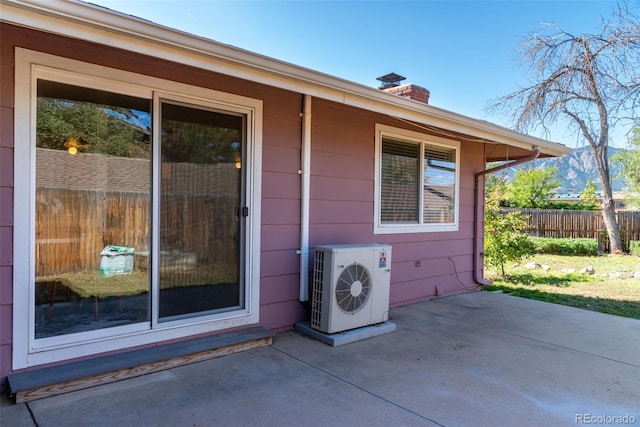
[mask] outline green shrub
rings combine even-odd
[[[570,210],[578,210],[582,211],[586,210],[590,211],[595,210],[599,210],[598,204],[591,204],[571,202],[561,201],[549,201],[547,205],[543,208],[548,209],[556,209],[561,210],[559,209]]]
[[[596,239],[584,238],[533,238],[536,253],[543,254],[557,255],[574,256],[597,256],[598,252],[597,243]]]
[[[527,224],[526,218],[518,211],[510,212],[505,215],[502,214],[499,206],[500,194],[500,188],[496,187],[492,193],[486,198],[485,211],[484,250],[484,260],[487,265],[494,267],[500,270],[503,277],[505,273],[504,267],[506,262],[518,262],[524,258],[535,253],[535,248],[529,236],[523,232]]]

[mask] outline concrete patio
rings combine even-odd
[[[271,346],[94,388],[17,405],[2,395],[0,425],[5,426],[301,426],[545,426],[587,424],[640,424],[640,321],[513,297],[500,293],[481,292],[438,299],[392,309],[390,320],[398,326],[396,332],[334,348],[292,331],[277,335]]]

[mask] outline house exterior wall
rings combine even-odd
[[[473,264],[474,179],[475,173],[484,169],[483,145],[468,143],[461,144],[460,179],[460,213],[459,230],[454,232],[431,232],[376,235],[373,231],[374,191],[374,140],[373,129],[376,123],[415,130],[421,130],[387,116],[364,111],[315,98],[313,105],[311,191],[310,247],[326,244],[357,243],[387,243],[393,246],[390,301],[392,307],[440,295],[461,293],[479,289],[473,278]]]
[[[135,54],[1,23],[0,38],[2,57],[0,75],[0,213],[0,377],[3,383],[11,370],[12,341],[13,233],[13,189],[14,49],[20,47],[78,60],[234,94],[263,100],[263,122],[262,229],[261,272],[261,299],[263,326],[273,329],[291,325],[303,315],[297,300],[298,284],[298,256],[296,252],[299,242],[300,217],[299,213],[300,181],[298,170],[300,166],[301,113],[302,95],[287,91]],[[281,316],[283,301],[290,306],[286,315]],[[279,313],[275,317],[269,313]]]
[[[299,174],[301,153],[303,95],[298,93],[117,49],[1,23],[0,28],[0,222],[0,379],[3,383],[11,372],[13,305],[13,180],[14,142],[14,50],[19,47],[86,62],[262,100],[264,104],[263,126],[260,276],[260,324],[277,331],[291,328],[294,323],[306,318],[304,307],[299,301],[300,268],[299,264],[301,183]],[[472,280],[474,173],[484,168],[483,144],[462,143],[460,170],[460,213],[459,232],[449,232],[375,235],[374,230],[374,131],[376,123],[419,131],[410,125],[387,116],[313,97],[310,213],[310,248],[322,244],[385,242],[394,246],[390,302],[394,306],[439,295],[460,293],[478,289]]]

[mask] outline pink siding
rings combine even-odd
[[[265,114],[270,114],[264,118],[269,118],[268,123],[265,119],[265,127],[263,130],[263,142],[274,148],[287,148],[295,150],[299,153],[300,147],[301,132],[300,105],[302,99],[300,95],[289,96],[296,99],[296,102],[291,102],[273,103],[265,102]],[[291,166],[299,165],[300,154],[294,159],[289,156],[287,158],[294,162]],[[270,161],[266,162],[263,160],[264,165],[272,167],[275,165]],[[280,117],[285,114],[280,110],[286,107],[290,110],[286,110],[286,117]],[[270,153],[263,153],[263,156],[268,156]],[[271,108],[278,108],[275,112]],[[291,171],[290,167],[285,170]]]
[[[297,272],[294,274],[266,277],[262,277],[260,286],[261,294],[261,305],[278,303],[284,301],[297,301],[299,296],[299,276]]]
[[[6,106],[0,106],[0,147],[13,148],[13,109]]]
[[[343,178],[368,179],[373,178],[372,172],[374,171],[374,159],[371,157],[366,157],[337,153],[330,153],[319,151],[314,151],[312,157],[312,170],[314,175],[321,176],[339,176]]]
[[[0,366],[2,369],[0,373],[2,380],[0,383],[3,386],[6,381],[6,376],[11,373],[12,359],[12,344],[7,344],[5,345],[0,345]],[[0,390],[2,388],[0,385]]]
[[[295,224],[300,222],[300,203],[299,199],[262,199],[262,224],[274,224],[278,225],[291,224]]]
[[[11,305],[13,297],[13,289],[11,285],[13,280],[13,270],[11,266],[0,266],[0,306],[5,305]]]
[[[12,341],[12,330],[13,324],[12,315],[12,300],[13,296],[12,281],[13,277],[11,265],[0,266],[0,369],[0,377],[2,380],[0,384],[4,381],[4,377],[10,372],[12,349],[11,345]],[[6,243],[0,239],[0,247]],[[1,204],[3,199],[0,199]]]
[[[13,227],[0,227],[0,242],[4,242],[0,247],[0,266],[9,266],[13,265]]]
[[[13,187],[13,148],[0,147],[0,187]]]
[[[428,275],[435,277],[448,276],[452,274],[469,272],[472,267],[471,262],[467,260],[468,256],[461,255],[453,256],[446,255],[426,257],[419,255],[413,259],[405,261],[397,261],[394,257],[393,266],[399,268],[392,269],[392,276],[394,283],[398,283],[421,279]]]
[[[0,305],[0,346],[11,344],[12,340],[12,307],[9,305]]]
[[[265,108],[263,138],[262,213],[261,256],[260,309],[260,323],[264,326],[276,330],[289,328],[296,322],[305,318],[298,299],[299,293],[299,256],[297,252],[300,246],[300,181],[302,120],[300,116],[302,103],[302,95],[286,93],[274,89],[273,98],[264,102]]]
[[[302,304],[297,299],[271,304],[261,306],[260,317],[260,322],[262,326],[277,332],[291,329],[294,324],[302,319],[306,319],[307,315],[303,308]]]
[[[327,224],[357,224],[361,223],[368,224],[373,224],[373,202],[365,201],[342,201],[339,208],[336,209],[335,202],[326,200],[315,200],[310,203],[310,224],[322,223]]]
[[[302,123],[300,116],[303,95],[132,53],[6,25],[0,27],[2,60],[0,64],[0,322],[0,379],[4,380],[10,369],[12,332],[13,195],[13,69],[11,65],[15,45],[84,61],[260,99],[264,101],[262,161],[260,323],[267,328],[283,330],[308,317],[298,299],[299,287],[300,204],[301,188],[299,171],[300,166]],[[374,131],[376,123],[412,129],[409,125],[386,116],[315,98],[313,102],[310,220],[310,249],[319,244],[379,242],[393,244],[391,304],[397,305],[447,294],[466,292],[477,289],[472,279],[474,174],[484,168],[484,147],[480,144],[463,143],[461,148],[460,225],[458,232],[373,235],[374,197]]]
[[[362,201],[373,202],[373,196],[374,186],[373,179],[359,179],[345,180],[340,177],[332,176],[318,176],[314,174],[312,169],[313,176],[311,182],[311,190],[312,200],[350,201]]]
[[[0,187],[0,227],[11,227],[13,224],[13,192],[11,187],[6,186],[4,187]]]
[[[0,313],[2,313],[0,329],[0,387],[5,381],[6,375],[10,372],[12,351],[12,333],[13,321],[11,316],[6,317],[6,313],[12,313],[13,271],[12,267],[13,227],[13,150],[14,144],[13,121],[14,93],[13,86],[14,82],[13,71],[13,42],[23,40],[25,36],[12,35],[10,31],[5,31],[5,26],[0,25],[0,183]]]
[[[299,260],[297,254],[295,257],[291,255],[291,249],[279,250],[261,251],[261,277],[267,277],[294,274],[299,273]]]
[[[442,240],[426,241],[418,241],[399,243],[394,243],[393,254],[393,262],[422,261],[427,261],[434,259],[470,255],[472,252],[472,246],[469,239],[459,238],[454,237],[450,239],[446,239],[446,244]],[[468,268],[472,267],[469,263]]]
[[[385,243],[384,239],[376,239],[372,233],[373,229],[372,223],[354,224],[312,224],[310,234],[310,247],[312,248],[318,245],[339,244],[364,243],[374,243],[378,242]]]
[[[300,235],[300,226],[297,224],[289,224],[285,225],[262,225],[262,235],[261,250],[266,251],[288,249],[295,250],[299,247]]]
[[[262,194],[263,198],[270,199],[299,199],[300,191],[300,178],[296,168],[296,174],[288,173],[263,171]]]
[[[460,213],[459,230],[455,232],[377,235],[373,234],[374,129],[377,122],[407,129],[406,124],[381,116],[321,100],[315,100],[313,107],[313,130],[311,196],[311,245],[339,243],[364,243],[373,242],[388,243],[393,246],[391,304],[396,305],[428,298],[441,294],[459,293],[478,289],[472,278],[474,182],[474,174],[483,169],[483,145],[463,143],[461,147],[460,200]]]
[[[267,150],[263,153],[263,165],[271,172],[275,172],[292,173],[292,167],[299,166],[301,153],[299,148],[284,147],[275,145],[269,145]]]

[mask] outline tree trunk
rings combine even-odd
[[[615,205],[612,194],[612,190],[609,182],[603,182],[602,187],[603,196],[602,199],[602,213],[610,244],[610,253],[619,254],[623,252],[623,248],[620,231],[615,212]]]
[[[615,203],[613,199],[613,193],[610,180],[610,174],[608,162],[608,126],[604,123],[601,132],[602,136],[599,144],[596,145],[593,140],[589,140],[592,147],[598,170],[602,187],[602,213],[610,244],[610,253],[619,254],[623,252],[623,248],[620,231],[615,212]]]
[[[603,203],[602,213],[604,222],[606,227],[609,239],[610,245],[610,252],[612,253],[619,254],[623,252],[623,247],[619,227],[616,218],[615,209],[613,204]],[[610,199],[612,203],[614,201]]]

